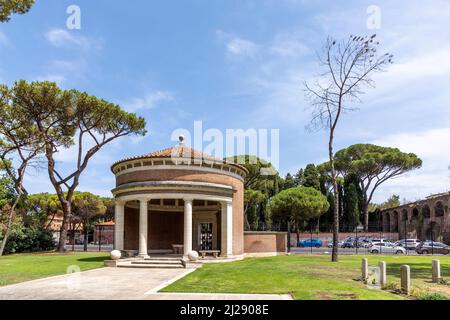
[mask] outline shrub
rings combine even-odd
[[[40,228],[39,228],[37,229],[24,229],[20,231],[14,233],[10,235],[6,244],[5,249],[5,254],[17,253],[26,252],[32,252],[47,251],[54,250],[56,246],[53,236],[52,231]]]
[[[419,300],[450,300],[450,298],[447,296],[440,293],[434,292],[432,293],[428,293],[424,294],[419,297]]]

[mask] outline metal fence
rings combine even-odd
[[[344,226],[340,226],[339,239],[339,253],[344,254],[382,254],[427,255],[450,255],[450,231],[442,227],[438,227],[431,225],[422,226],[406,221],[402,221],[402,226],[391,225],[387,226],[380,223],[370,223],[366,231],[362,225]],[[284,231],[288,232],[288,243],[290,246],[290,251],[294,253],[315,254],[331,254],[333,243],[332,225],[321,224],[317,225],[312,224],[298,231],[294,227],[276,228],[271,231]]]
[[[81,231],[68,230],[67,235],[67,239],[65,247],[67,251],[85,251],[85,249],[90,252],[108,252],[113,250],[114,245],[113,241],[114,237],[114,230],[106,230],[100,229],[95,232],[89,232],[87,238],[87,243],[85,247],[85,234]],[[54,231],[54,239],[57,244],[59,240],[60,231]]]

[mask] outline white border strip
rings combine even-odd
[[[158,293],[158,291],[183,278],[189,274],[195,271],[198,267],[194,267],[196,268],[187,269],[186,271],[179,275],[173,278],[168,280],[157,286],[146,292],[145,295],[148,295]]]

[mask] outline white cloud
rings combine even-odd
[[[85,50],[92,49],[98,49],[100,46],[98,42],[81,35],[77,34],[76,31],[70,31],[62,29],[50,29],[45,35],[45,37],[50,44],[56,47],[73,47],[75,46]]]
[[[271,53],[279,55],[283,57],[298,57],[303,56],[312,52],[312,51],[306,43],[301,37],[294,34],[284,33],[275,36],[273,43],[270,47],[269,50]]]
[[[402,199],[405,198],[410,201],[436,193],[450,190],[450,173],[449,169],[450,161],[450,148],[448,147],[450,139],[450,128],[440,128],[434,129],[395,134],[382,137],[371,142],[378,145],[400,148],[399,149],[404,152],[411,152],[416,154],[423,160],[423,164],[422,168],[395,179],[387,182],[380,188],[376,194],[376,200],[379,202],[383,201],[392,194],[399,194]]]
[[[138,110],[143,108],[150,109],[155,107],[159,104],[163,102],[169,101],[173,101],[174,97],[172,93],[165,91],[156,91],[147,94],[144,98],[140,98],[136,97],[132,99],[128,102],[124,103],[124,107],[127,111],[134,112]]]
[[[42,75],[37,77],[36,80],[39,81],[44,81],[55,82],[58,86],[62,86],[65,81],[66,81],[66,77],[64,75],[60,74],[47,73],[47,74]]]
[[[4,33],[0,31],[0,45],[8,45],[9,43],[9,41],[7,37]]]
[[[249,40],[241,38],[225,32],[218,30],[216,33],[219,40],[223,42],[228,54],[235,56],[252,56],[258,51],[258,46],[253,42]]]
[[[237,55],[244,55],[248,56],[253,55],[256,51],[256,45],[252,42],[251,41],[239,38],[233,38],[226,43],[226,47],[228,51],[232,54]]]

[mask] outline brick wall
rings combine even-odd
[[[287,236],[286,232],[255,232],[249,231],[244,233],[244,253],[282,253],[286,252]]]

